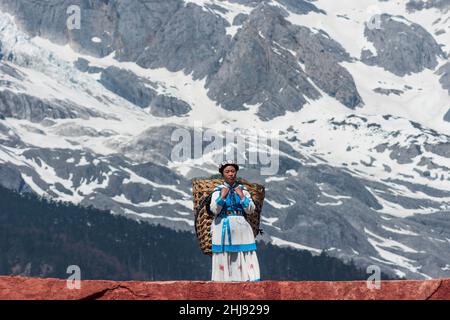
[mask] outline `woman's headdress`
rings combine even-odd
[[[237,171],[239,170],[239,166],[238,165],[235,161],[231,160],[225,160],[227,161],[223,161],[219,166],[219,171],[223,176],[223,171],[225,168],[225,167],[230,165],[234,167],[236,170]]]

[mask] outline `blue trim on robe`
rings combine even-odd
[[[221,239],[222,247],[224,247],[225,243],[225,232],[229,233],[228,234],[228,241],[230,245],[232,245],[231,236],[231,231],[229,222],[229,218],[230,217],[226,216],[222,224],[222,235]]]
[[[248,207],[250,203],[250,200],[246,195],[243,200],[242,199],[241,204],[244,209],[247,208],[248,208]]]
[[[256,243],[250,243],[252,244],[247,244],[227,245],[218,245],[212,244],[212,252],[216,253],[221,252],[234,252],[249,251],[256,250]]]
[[[227,202],[221,198],[220,195],[219,196],[215,201],[218,205],[222,206]]]
[[[220,245],[212,244],[212,252],[234,252],[249,251],[256,250],[256,243],[246,244],[241,244],[233,245],[232,243],[230,226],[229,219],[230,215],[222,212],[217,216],[222,218],[221,243]],[[250,203],[250,199],[246,196],[241,200],[239,196],[235,193],[235,202],[234,206],[229,192],[224,201],[220,196],[215,200],[217,204],[223,207],[222,210],[233,211],[235,212],[231,215],[242,215],[243,209],[248,207]],[[225,186],[222,185],[215,187],[215,191],[219,191]],[[225,233],[228,233],[228,244],[225,244]],[[245,186],[240,185],[242,190],[246,190]]]
[[[234,192],[235,196],[235,205],[232,204],[232,201],[230,193],[231,192],[227,193],[225,200],[221,198],[220,193],[221,189],[225,186],[224,185],[220,185],[215,187],[214,191],[219,191],[219,195],[218,198],[216,198],[215,202],[219,205],[223,207],[224,205],[226,206],[226,210],[239,211],[243,211],[243,208],[247,208],[250,202],[250,199],[244,195],[244,199],[241,200],[238,194]],[[237,184],[241,187],[242,190],[246,190],[245,186],[241,184]]]

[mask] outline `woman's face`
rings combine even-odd
[[[225,181],[231,184],[235,182],[237,172],[235,168],[232,166],[227,166],[223,171],[223,176]]]

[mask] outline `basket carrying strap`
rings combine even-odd
[[[208,215],[212,216],[213,218],[214,214],[211,211],[209,205],[210,202],[213,194],[215,191],[220,190],[224,187],[222,186],[219,186],[215,187],[213,191],[212,191],[205,197],[200,201],[198,206],[195,211],[197,216],[199,214],[201,209],[206,205],[206,207]],[[222,209],[221,213],[224,211],[225,205]]]
[[[206,207],[208,215],[213,216],[213,214],[210,210],[209,206],[210,200],[211,202],[212,194],[213,194],[215,190],[211,192],[205,197],[201,200],[197,208],[196,209],[196,215],[198,215],[199,214],[201,209],[206,205]]]

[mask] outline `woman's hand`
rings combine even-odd
[[[221,190],[221,197],[224,201],[229,191],[229,188],[225,187],[224,186]]]
[[[241,186],[238,186],[234,189],[236,193],[237,193],[241,200],[245,197],[241,188],[239,187]]]

